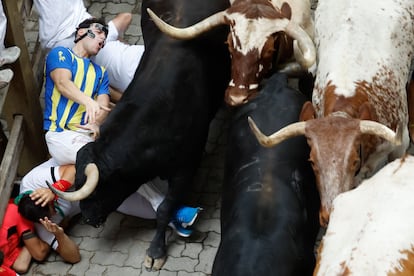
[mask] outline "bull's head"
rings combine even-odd
[[[294,123],[283,128],[269,136],[264,135],[257,127],[251,118],[249,118],[249,123],[252,130],[259,142],[266,147],[271,147],[276,145],[289,138],[301,135],[305,135],[311,150],[310,159],[316,178],[321,200],[320,219],[321,226],[327,227],[329,216],[334,198],[341,193],[352,189],[355,185],[355,176],[361,167],[361,156],[360,152],[362,135],[373,135],[387,140],[396,145],[401,144],[403,127],[399,127],[396,133],[384,125],[374,121],[357,119],[348,117],[336,116],[328,116],[323,118],[311,119],[307,121]]]
[[[191,39],[219,25],[226,24],[230,26],[230,31],[227,42],[232,60],[232,78],[226,91],[225,102],[231,106],[235,106],[243,104],[258,93],[259,84],[265,75],[272,67],[273,54],[275,50],[274,45],[278,36],[283,36],[288,35],[294,39],[300,53],[296,53],[295,56],[303,68],[308,68],[313,65],[316,59],[316,52],[315,47],[311,38],[300,26],[289,20],[290,16],[290,7],[286,4],[282,9],[284,12],[274,7],[269,0],[241,1],[235,0],[228,9],[217,13],[192,26],[184,28],[176,28],[164,22],[148,8],[147,10],[154,22],[159,28],[163,32],[177,39]]]

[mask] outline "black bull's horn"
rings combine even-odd
[[[83,199],[89,196],[95,189],[98,183],[99,177],[99,171],[95,163],[91,163],[86,166],[85,170],[85,174],[87,178],[86,181],[82,187],[82,188],[76,191],[72,192],[63,192],[53,187],[50,183],[46,181],[47,184],[52,191],[58,196],[68,201],[78,201]]]
[[[178,28],[170,25],[158,17],[151,9],[147,8],[147,11],[149,15],[160,30],[170,36],[177,39],[188,40],[193,38],[220,25],[226,24],[231,21],[227,19],[229,16],[226,10],[218,12],[191,26],[183,28]],[[315,63],[316,57],[316,50],[313,42],[309,35],[298,25],[285,18],[280,18],[278,19],[274,19],[274,23],[273,27],[274,33],[283,31],[297,41],[298,47],[301,52],[294,56],[298,59],[298,63],[305,68],[308,68]]]
[[[305,135],[306,122],[298,122],[291,124],[268,136],[264,135],[259,129],[251,117],[248,117],[248,122],[251,129],[254,134],[261,145],[265,147],[272,147],[280,143],[289,138],[301,135]],[[397,146],[402,144],[402,139],[403,125],[398,125],[396,133],[392,130],[386,126],[380,123],[374,121],[366,120],[360,120],[360,128],[361,134],[369,134],[378,136],[392,143]]]

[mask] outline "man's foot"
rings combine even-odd
[[[169,223],[169,226],[175,230],[177,234],[178,235],[182,237],[187,237],[191,236],[191,235],[193,231],[192,229],[187,229],[182,227],[180,223],[174,220]]]
[[[192,225],[195,221],[198,215],[198,213],[203,209],[199,207],[195,207],[181,206],[176,212],[174,216],[173,221],[180,223],[183,228],[185,228]]]
[[[7,86],[13,77],[13,71],[10,69],[3,69],[5,70],[0,70],[0,89],[1,89]]]
[[[19,47],[17,46],[13,46],[4,49],[0,51],[0,66],[2,66],[5,64],[9,64],[13,63],[19,58],[21,51]]]

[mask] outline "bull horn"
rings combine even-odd
[[[95,189],[98,183],[99,177],[99,172],[97,167],[95,163],[90,163],[86,166],[85,170],[85,174],[87,178],[86,182],[85,183],[82,187],[82,188],[76,191],[72,192],[63,192],[54,188],[50,183],[46,181],[47,184],[52,191],[59,197],[68,201],[78,201],[84,199],[90,195]]]
[[[293,123],[281,129],[273,134],[269,136],[264,135],[258,128],[251,117],[248,117],[248,122],[250,127],[252,131],[255,135],[260,144],[265,147],[271,147],[276,145],[280,143],[289,138],[305,134],[305,130],[306,122],[299,122]]]
[[[288,19],[284,18],[285,19],[275,19],[275,32],[283,31],[294,39],[294,54],[296,59],[301,66],[306,69],[312,66],[316,61],[316,49],[312,39],[306,31],[297,24],[292,22]]]
[[[184,28],[179,28],[172,26],[165,22],[156,15],[151,9],[147,8],[147,11],[150,16],[159,29],[166,34],[174,38],[179,39],[186,40],[191,39],[213,28],[222,24],[226,24],[225,21],[225,11],[218,12],[191,26]]]
[[[402,125],[397,126],[397,131],[395,132],[386,126],[380,123],[374,121],[368,120],[361,120],[360,123],[360,127],[361,133],[365,134],[369,134],[376,135],[387,140],[397,146],[402,145],[403,127]]]

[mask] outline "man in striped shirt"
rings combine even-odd
[[[45,99],[44,122],[45,137],[49,152],[59,165],[74,164],[76,160],[76,153],[83,145],[94,140],[99,134],[99,127],[109,112],[109,85],[108,74],[104,68],[91,61],[90,57],[97,54],[100,49],[104,47],[108,29],[104,21],[99,19],[91,18],[80,23],[77,29],[75,37],[75,44],[73,48],[57,47],[52,49],[47,56],[45,68]]]

